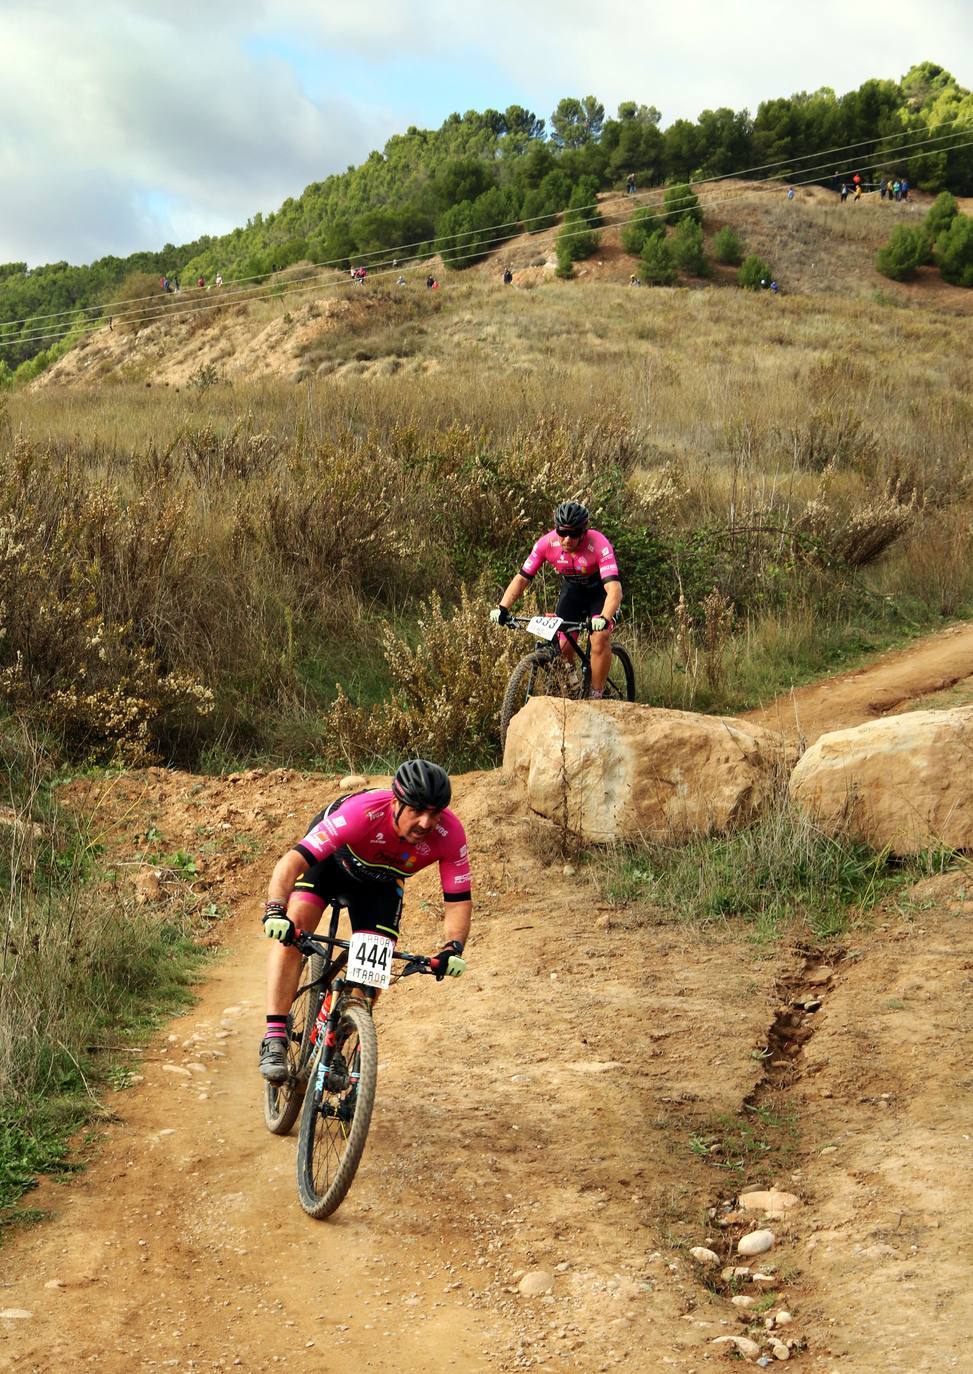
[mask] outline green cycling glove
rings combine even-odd
[[[463,944],[457,940],[449,942],[430,962],[436,966],[434,971],[437,981],[441,981],[446,977],[459,977],[465,972],[467,965],[466,961],[462,958]]]
[[[293,941],[295,933],[294,923],[287,917],[285,904],[275,901],[268,901],[265,906],[265,913],[263,917],[263,927],[266,938],[275,940],[284,945],[290,945]]]

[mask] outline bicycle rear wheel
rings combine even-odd
[[[320,1220],[332,1214],[344,1199],[356,1173],[363,1152],[373,1110],[377,1072],[377,1038],[372,1017],[365,1007],[351,1003],[342,1008],[337,1031],[337,1042],[327,1074],[318,1058],[311,1070],[310,1083],[302,1111],[297,1154],[298,1193],[302,1207],[311,1216]]]
[[[324,987],[307,988],[320,978],[324,968],[323,958],[317,954],[303,960],[299,989],[288,1018],[288,1078],[282,1083],[265,1082],[264,1109],[265,1124],[272,1134],[287,1135],[298,1117],[305,1094],[311,1047],[311,1035],[324,993]]]
[[[634,669],[630,658],[626,650],[620,646],[613,644],[609,674],[604,687],[603,695],[604,699],[621,700],[631,702],[635,702],[635,682]],[[584,695],[587,696],[590,688],[591,676],[589,667],[584,672]]]

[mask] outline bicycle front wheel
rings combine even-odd
[[[543,668],[538,664],[534,655],[530,653],[517,662],[511,674],[502,703],[500,717],[500,731],[501,749],[505,746],[507,733],[510,722],[534,692],[538,682],[538,677],[543,675]]]
[[[299,989],[288,1018],[288,1075],[286,1081],[279,1083],[265,1082],[264,1109],[265,1124],[270,1132],[277,1135],[285,1135],[289,1133],[300,1112],[305,1093],[311,1048],[311,1035],[324,993],[324,988],[311,986],[320,978],[324,968],[323,958],[317,954],[303,960]]]
[[[319,1058],[313,1066],[302,1112],[297,1154],[297,1180],[301,1206],[311,1216],[320,1220],[332,1214],[344,1199],[356,1173],[363,1152],[373,1110],[377,1075],[377,1038],[372,1017],[365,1007],[351,1003],[342,1010],[337,1028],[337,1041],[327,1068]]]
[[[635,702],[635,680],[634,669],[629,655],[625,649],[618,645],[612,644],[611,651],[612,655],[609,674],[604,687],[603,695],[604,699],[621,700],[631,702]],[[584,695],[588,695],[591,680],[590,667],[584,672]]]

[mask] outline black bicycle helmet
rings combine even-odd
[[[557,506],[554,517],[556,528],[583,531],[588,528],[590,516],[587,507],[575,501],[566,501]]]
[[[438,765],[421,758],[408,759],[400,765],[393,779],[392,792],[399,802],[419,810],[433,809],[440,810],[448,806],[451,796],[451,784],[446,771]]]

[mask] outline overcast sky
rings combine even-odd
[[[841,93],[871,76],[897,78],[918,60],[941,62],[968,88],[973,82],[973,25],[967,0],[753,0],[732,5],[725,0],[499,0],[373,0],[366,6],[311,0],[0,0],[0,186],[0,261],[85,261],[226,231],[331,173],[344,170],[411,124],[437,127],[450,112],[520,103],[546,119],[561,96],[595,94],[611,114],[627,98],[660,108],[664,124],[721,105],[754,110],[762,99],[827,85]]]

